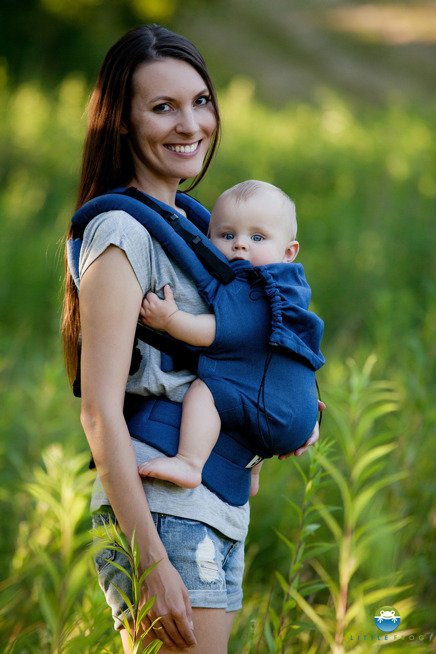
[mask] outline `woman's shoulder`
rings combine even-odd
[[[81,278],[89,267],[109,246],[113,245],[124,251],[143,289],[148,288],[152,264],[152,254],[153,244],[149,233],[138,221],[125,211],[119,210],[113,210],[97,215],[85,228],[80,254],[79,273]]]
[[[84,231],[83,238],[83,242],[85,243],[96,238],[105,239],[115,236],[127,238],[139,239],[144,246],[144,241],[150,241],[150,235],[146,228],[142,225],[132,216],[126,211],[117,209],[102,213],[96,216],[89,222]]]

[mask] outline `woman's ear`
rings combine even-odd
[[[284,259],[283,257],[283,262],[288,263],[292,262],[297,256],[299,251],[299,242],[297,241],[290,241],[287,246],[285,252]]]
[[[120,132],[122,135],[126,135],[128,134],[128,130],[127,126],[123,123],[121,125]]]

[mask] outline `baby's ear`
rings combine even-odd
[[[292,262],[297,256],[299,251],[299,242],[297,241],[290,241],[287,246],[285,252],[284,259],[283,257],[283,262],[288,263]]]

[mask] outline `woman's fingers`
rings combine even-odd
[[[174,298],[172,290],[170,286],[168,284],[164,286],[164,299],[167,300],[174,300]]]
[[[196,645],[196,640],[194,632],[194,627],[192,619],[192,610],[190,600],[187,591],[183,591],[184,609],[179,612],[173,611],[171,618],[168,624],[169,630],[167,629],[169,635],[179,648],[192,647]]]
[[[192,612],[188,592],[177,570],[172,566],[168,560],[163,559],[147,578],[146,582],[145,597],[150,597],[154,595],[156,599],[151,611],[146,618],[151,621],[157,620],[152,629],[155,636],[163,641],[167,647],[183,650],[196,644],[192,620]]]
[[[192,621],[188,620],[186,614],[178,617],[174,619],[174,623],[170,626],[174,628],[174,630],[170,632],[170,635],[179,648],[195,646],[197,641],[196,641],[193,629]]]
[[[319,437],[319,426],[318,422],[317,422],[313,431],[311,435],[304,445],[296,450],[295,450],[294,454],[295,456],[299,456],[305,452],[308,448],[316,442],[318,441]]]
[[[296,450],[292,452],[286,453],[288,454],[279,455],[279,460],[283,460],[293,455],[298,456],[302,455],[307,449],[318,441],[319,437],[319,423],[317,422],[313,431],[309,438],[301,447]],[[318,400],[318,405],[319,411],[323,411],[326,407],[324,403]]]
[[[313,431],[311,435],[307,441],[299,448],[292,453],[296,456],[301,456],[308,448],[316,443],[319,439],[319,422],[317,422]],[[321,412],[326,409],[326,404],[320,400],[318,400],[318,410]]]
[[[193,623],[184,616],[172,617],[168,616],[162,617],[151,630],[155,637],[163,641],[166,646],[172,648],[183,649],[197,645],[193,629]]]

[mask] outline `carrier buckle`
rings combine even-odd
[[[252,468],[263,460],[264,457],[258,456],[260,455],[255,455],[252,459],[245,467],[246,469],[250,469]]]

